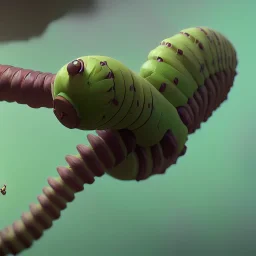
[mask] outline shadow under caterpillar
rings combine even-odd
[[[186,143],[188,135],[196,131],[202,122],[205,122],[227,97],[235,79],[237,63],[236,53],[232,45],[226,38],[216,31],[203,27],[184,29],[178,34],[162,41],[160,45],[149,53],[148,59],[143,65],[139,74],[135,73],[116,60],[105,56],[91,56],[81,57],[63,66],[57,74],[44,73],[7,66],[0,66],[0,100],[25,104],[33,108],[53,108],[54,113],[60,122],[69,129],[96,130],[98,135],[88,135],[89,146],[81,145],[77,146],[78,155],[74,156],[70,155],[66,156],[68,167],[57,167],[59,177],[47,179],[49,186],[43,188],[43,193],[38,198],[39,204],[32,204],[29,211],[23,214],[21,218],[0,232],[0,255],[17,254],[30,247],[34,240],[38,240],[42,235],[44,230],[48,229],[52,226],[52,222],[60,217],[61,211],[66,208],[66,204],[74,200],[76,192],[82,191],[85,184],[92,184],[96,177],[100,177],[106,173],[119,180],[144,180],[156,174],[163,174],[171,165],[176,163],[178,158],[186,153]]]

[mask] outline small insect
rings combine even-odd
[[[6,195],[6,185],[4,183],[4,185],[0,190],[0,191],[2,195]]]

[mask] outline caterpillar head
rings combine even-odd
[[[107,78],[108,70],[103,64],[97,56],[93,57],[82,57],[72,61],[62,67],[56,75],[52,89],[52,93],[54,106],[54,113],[60,122],[66,127],[71,129],[76,128],[86,130],[91,130],[96,129],[98,124],[103,119],[104,108],[109,97],[109,92],[107,93],[106,83],[104,82]]]

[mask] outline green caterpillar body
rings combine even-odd
[[[160,45],[150,52],[147,61],[143,64],[139,76],[116,60],[103,56],[91,56],[81,57],[65,66],[57,73],[52,91],[54,98],[61,97],[71,103],[78,116],[77,122],[73,125],[67,125],[67,119],[57,117],[67,128],[77,128],[85,130],[102,130],[110,129],[115,130],[128,129],[134,133],[137,145],[143,148],[147,161],[144,179],[152,175],[152,146],[158,146],[167,131],[171,131],[177,142],[177,157],[181,153],[185,146],[188,134],[200,127],[200,123],[207,120],[213,111],[225,100],[234,80],[237,63],[235,50],[229,41],[219,33],[207,28],[189,28],[170,38],[163,40]],[[107,171],[110,175],[118,179],[127,180],[137,179],[140,168],[137,153],[132,151],[124,161],[114,168]],[[170,164],[168,161],[162,164],[167,168]],[[185,106],[190,114],[184,114]],[[187,121],[183,118],[187,116]]]
[[[163,136],[167,129],[171,129],[180,142],[180,150],[186,141],[187,129],[180,119],[175,107],[163,98],[160,92],[149,82],[133,72],[116,60],[105,56],[90,56],[79,58],[86,66],[85,68],[86,72],[81,76],[68,79],[67,65],[63,67],[59,74],[56,76],[54,88],[54,97],[63,96],[73,102],[81,118],[80,129],[88,130],[117,129],[117,130],[126,128],[134,132],[138,146],[149,147],[159,142]],[[155,132],[149,137],[147,132],[151,130]]]

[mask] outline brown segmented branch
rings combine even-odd
[[[65,209],[68,203],[73,201],[75,197],[75,193],[82,191],[84,188],[84,184],[94,184],[95,178],[103,176],[106,170],[106,165],[111,169],[123,162],[130,153],[135,153],[138,160],[138,166],[144,166],[148,164],[143,157],[143,148],[136,147],[136,141],[134,136],[130,131],[126,130],[115,131],[107,130],[105,131],[97,131],[99,136],[92,135],[88,135],[88,140],[92,146],[78,145],[77,148],[79,154],[76,156],[69,155],[65,157],[69,167],[58,167],[57,169],[59,176],[55,178],[48,178],[48,184],[50,185],[43,188],[43,193],[37,197],[39,203],[30,205],[28,212],[22,214],[21,218],[11,225],[0,231],[0,256],[5,256],[11,253],[15,255],[30,247],[34,241],[41,238],[45,230],[49,229],[52,225],[54,220],[60,219],[61,211]],[[170,153],[168,146],[175,145],[171,133],[167,133],[158,147],[152,149],[152,156],[156,166],[161,164],[162,168],[155,168],[154,174],[162,174],[175,160]],[[148,178],[150,174],[146,177],[144,168],[140,167],[137,180]]]
[[[16,102],[20,104],[25,104],[32,108],[41,108],[39,107],[52,108],[53,106],[52,101],[51,84],[54,82],[55,74],[42,72],[19,68],[7,65],[0,65],[0,101],[12,102]]]

